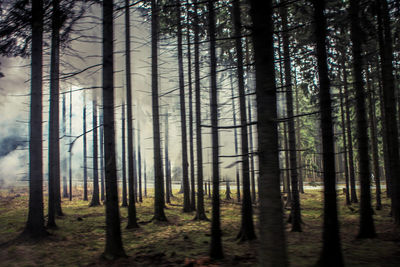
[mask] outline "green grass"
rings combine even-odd
[[[105,241],[105,229],[104,206],[89,208],[88,204],[75,195],[73,201],[63,199],[62,205],[65,216],[57,219],[58,230],[49,230],[51,237],[37,243],[12,243],[0,247],[0,266],[111,266],[125,265],[144,266],[182,266],[192,262],[196,266],[252,266],[256,264],[257,242],[237,243],[236,238],[240,224],[240,204],[233,200],[221,200],[221,206],[223,241],[225,259],[220,261],[211,261],[208,257],[210,241],[210,222],[193,221],[195,213],[182,213],[182,196],[175,193],[176,197],[172,199],[174,205],[167,205],[166,213],[169,223],[142,223],[152,219],[153,207],[153,198],[144,198],[144,202],[137,205],[138,220],[140,224],[140,229],[125,229],[127,222],[127,208],[121,208],[121,225],[124,248],[129,257],[115,262],[107,262],[101,258]],[[358,228],[358,205],[352,205],[350,209],[344,205],[344,195],[340,192],[338,201],[342,243],[346,266],[400,266],[400,232],[393,227],[392,219],[388,215],[390,210],[388,199],[383,195],[383,209],[375,212],[374,218],[378,235],[376,239],[364,240],[356,239]],[[301,196],[303,227],[303,233],[290,233],[290,225],[287,225],[287,240],[291,266],[311,266],[316,263],[321,249],[322,201],[322,190],[309,190]],[[0,244],[15,239],[24,228],[27,212],[28,197],[26,188],[11,191],[0,191]],[[207,216],[211,217],[211,200],[206,196],[205,200]],[[220,194],[224,198],[224,191]]]

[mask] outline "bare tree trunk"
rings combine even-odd
[[[159,12],[157,0],[151,0],[151,7],[152,13],[151,40],[152,44],[151,46],[152,70],[151,74],[152,78],[152,95],[153,129],[153,138],[154,160],[154,187],[155,191],[154,210],[154,220],[159,221],[167,221],[164,211],[165,204],[164,197],[164,182],[162,168],[161,149],[160,132],[159,109],[158,68],[158,56]]]
[[[300,117],[298,117],[296,121],[296,129],[297,127],[296,135],[297,143],[296,143],[298,151],[297,158],[298,158],[297,163],[298,173],[299,181],[298,179],[299,185],[299,192],[303,194],[304,194],[303,171],[302,172],[303,167],[302,163],[301,146],[301,140],[300,135],[301,137],[300,122]],[[296,70],[294,70],[295,91],[296,105],[296,114],[299,114],[299,105],[298,90],[297,81]]]
[[[344,266],[339,231],[339,224],[337,216],[336,189],[336,183],[334,143],[332,111],[332,104],[330,92],[330,80],[328,74],[327,54],[326,47],[327,31],[326,18],[324,14],[325,8],[325,0],[313,0],[314,12],[314,18],[316,45],[316,51],[318,63],[318,71],[320,91],[319,95],[321,118],[322,148],[323,164],[324,192],[324,211],[323,234],[323,248],[317,265],[322,266]]]
[[[251,179],[251,199],[252,203],[256,203],[256,184],[255,179],[254,158],[253,139],[253,126],[249,124],[249,137],[248,135],[249,142],[249,146],[250,168],[249,167]],[[248,106],[247,104],[248,110],[248,122],[251,123],[252,121],[252,115],[251,111],[252,109],[251,96],[249,96],[248,99]]]
[[[127,117],[128,157],[128,192],[129,196],[128,211],[128,219],[127,228],[138,228],[135,202],[136,200],[134,186],[136,172],[135,167],[134,145],[133,130],[132,105],[132,98],[131,77],[130,36],[130,17],[129,0],[125,0],[125,51],[126,53],[125,57],[126,79],[126,88],[127,110]]]
[[[359,172],[361,193],[360,210],[360,227],[358,235],[359,238],[372,238],[376,236],[373,218],[373,210],[371,206],[370,177],[369,146],[368,148],[368,132],[367,113],[365,101],[366,96],[363,83],[362,66],[362,48],[361,43],[362,33],[359,16],[359,1],[355,0],[350,0],[351,39],[352,43],[353,67],[354,86],[356,93],[356,107],[357,129],[358,152],[359,164]]]
[[[100,205],[99,191],[98,176],[98,140],[97,135],[98,137],[97,112],[97,103],[96,96],[94,93],[94,99],[92,103],[93,108],[92,112],[93,130],[93,186],[92,199],[90,205],[91,207]]]
[[[235,102],[234,95],[234,91],[232,75],[233,75],[231,72],[230,77],[231,94],[232,100],[232,111],[233,115],[234,131],[234,139],[235,151],[235,155],[238,155],[238,145],[237,134],[237,130],[236,125],[237,127],[236,116]],[[241,201],[240,186],[240,185],[239,164],[236,164],[236,179],[237,195],[237,199],[239,203]]]
[[[223,253],[221,236],[220,217],[220,203],[219,184],[220,180],[219,173],[219,146],[218,125],[218,121],[217,76],[216,70],[217,66],[216,52],[215,21],[214,0],[207,0],[208,12],[208,32],[210,40],[210,109],[212,132],[212,176],[213,186],[212,209],[211,241],[210,248],[210,257],[214,259],[219,259],[224,257]]]
[[[165,165],[166,185],[166,203],[170,204],[171,203],[170,194],[170,185],[169,166],[169,146],[168,148],[169,142],[169,138],[168,133],[169,135],[168,119],[168,115],[169,117],[168,111],[166,111],[165,118],[165,144],[164,142],[165,146],[164,152],[165,158]]]
[[[62,162],[63,190],[63,198],[68,198],[68,193],[67,174],[67,160],[65,156],[65,154],[62,161]],[[63,94],[62,103],[62,129],[63,137],[66,137],[66,98],[65,94]]]
[[[146,165],[146,161],[144,161],[144,197],[147,197],[147,180]]]
[[[50,98],[49,123],[48,166],[48,217],[47,228],[56,228],[55,216],[56,214],[56,202],[58,201],[56,193],[58,183],[58,190],[59,192],[60,170],[60,156],[59,133],[59,15],[59,0],[53,0],[52,3],[53,8],[52,19],[51,55],[50,84]]]
[[[256,74],[256,87],[258,144],[259,170],[259,229],[260,241],[258,258],[260,266],[288,266],[288,262],[286,244],[280,189],[279,162],[277,120],[276,87],[275,80],[273,37],[272,1],[264,1],[250,0],[250,13],[253,24],[253,33],[252,31]]]
[[[292,227],[292,232],[302,232],[301,223],[301,214],[300,201],[298,187],[297,157],[296,146],[296,137],[294,121],[293,105],[291,64],[290,60],[289,39],[288,30],[287,9],[285,4],[280,9],[280,13],[282,21],[282,29],[283,27],[282,38],[283,49],[285,76],[286,104],[287,115],[288,119],[288,134],[290,163],[288,167],[290,168],[292,193],[291,219]]]
[[[122,143],[122,207],[126,207],[128,206],[127,197],[126,178],[126,153],[125,134],[125,103],[123,103],[122,106],[122,141],[121,139]]]
[[[187,144],[187,137],[186,120],[185,97],[184,79],[183,62],[182,36],[181,14],[180,7],[181,9],[180,1],[178,0],[176,1],[177,7],[177,24],[178,58],[179,80],[180,109],[181,127],[181,134],[182,156],[182,164],[183,186],[184,199],[183,204],[183,212],[188,212],[192,211],[190,203],[190,188],[188,174],[188,167]]]
[[[195,219],[200,220],[207,220],[205,212],[204,203],[203,180],[203,167],[202,140],[201,117],[201,99],[200,76],[200,69],[199,46],[199,30],[198,7],[197,0],[193,0],[194,8],[193,22],[194,30],[194,57],[195,79],[195,105],[196,127],[196,148],[197,156],[196,154],[197,164],[197,204],[196,215]],[[204,193],[207,194],[207,188]]]
[[[69,200],[72,201],[72,144],[71,146],[72,140],[72,88],[70,88],[70,94],[69,92],[70,98],[70,103],[69,116],[69,140],[70,142],[69,147],[70,145],[69,154]]]
[[[32,41],[31,72],[31,93],[29,147],[29,209],[27,222],[23,234],[36,239],[41,238],[47,235],[44,225],[43,198],[43,185],[42,130],[42,112],[43,108],[42,103],[42,71],[43,61],[42,57],[43,53],[43,0],[32,1],[32,17],[31,21],[32,31]]]
[[[84,195],[83,199],[84,201],[88,201],[88,196],[87,179],[88,175],[86,174],[88,173],[87,170],[88,166],[87,165],[87,141],[86,130],[87,132],[86,123],[86,115],[87,117],[86,110],[86,92],[83,92],[84,96],[83,103],[83,146],[83,159],[84,179]]]
[[[100,200],[103,201],[105,200],[105,194],[104,189],[105,191],[104,184],[104,171],[105,173],[104,166],[104,121],[103,117],[104,111],[104,106],[101,110],[100,108],[100,125],[99,129],[100,133],[100,158],[99,156],[100,162]]]
[[[239,1],[233,1],[233,18],[235,41],[235,47],[237,58],[237,70],[238,80],[239,100],[241,140],[242,170],[243,192],[243,198],[241,214],[241,227],[237,237],[241,241],[252,240],[256,238],[254,230],[253,215],[251,194],[250,193],[249,156],[247,124],[246,103],[244,80],[243,55],[243,51],[241,39],[241,18]],[[255,186],[253,189],[253,194],[255,194]],[[249,105],[249,113],[251,108]],[[251,140],[249,144],[253,144]],[[255,198],[253,195],[253,202]],[[254,180],[253,185],[254,187]]]
[[[138,174],[137,176],[138,180],[138,194],[139,202],[143,202],[142,191],[142,177],[141,160],[141,145],[140,134],[140,130],[139,121],[138,123],[137,135],[138,137]]]
[[[114,86],[113,69],[114,65],[113,58],[113,7],[113,0],[104,0],[103,3],[103,105],[104,123],[103,127],[104,131],[104,155],[105,159],[106,201],[106,239],[105,250],[103,254],[106,259],[115,259],[121,257],[126,257],[122,244],[120,224],[120,219],[118,197],[118,191],[117,172],[115,146],[114,93]]]

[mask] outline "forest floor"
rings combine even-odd
[[[182,213],[182,195],[175,194],[172,205],[167,205],[166,213],[169,223],[145,223],[152,218],[153,208],[153,198],[144,198],[144,202],[136,205],[140,229],[125,230],[127,219],[127,208],[121,208],[123,244],[128,257],[113,262],[107,261],[101,258],[105,242],[105,229],[104,206],[89,208],[87,203],[81,200],[81,192],[70,201],[64,198],[62,203],[65,216],[57,219],[58,230],[48,230],[52,234],[42,241],[34,243],[15,241],[24,228],[27,215],[28,198],[27,189],[3,190],[0,193],[0,266],[172,266],[256,266],[257,241],[238,243],[236,238],[240,225],[240,204],[235,200],[223,200],[221,208],[223,238],[222,236],[225,259],[218,261],[212,261],[208,257],[210,238],[210,222],[193,221],[195,213]],[[339,198],[342,245],[346,266],[400,266],[400,233],[394,228],[391,217],[388,216],[390,209],[388,200],[383,192],[383,209],[375,212],[374,216],[377,235],[375,239],[356,239],[359,224],[358,203],[346,208],[344,204],[344,195],[340,191]],[[303,232],[299,233],[291,232],[289,223],[287,227],[288,250],[291,266],[311,266],[315,264],[321,250],[322,220],[322,190],[308,190],[301,196]],[[205,196],[207,215],[211,217],[211,200]],[[286,210],[286,217],[290,211]]]

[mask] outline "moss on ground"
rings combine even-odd
[[[210,222],[193,220],[195,213],[182,213],[182,196],[176,192],[171,205],[167,205],[166,213],[169,223],[147,222],[152,218],[153,208],[153,198],[149,197],[137,205],[138,221],[141,229],[125,229],[127,222],[127,208],[121,208],[121,225],[124,247],[129,257],[112,262],[103,260],[100,256],[104,249],[105,229],[104,206],[88,207],[88,203],[75,196],[72,202],[64,198],[62,203],[65,216],[57,219],[58,229],[48,231],[52,234],[46,239],[36,243],[16,242],[9,242],[17,237],[24,227],[27,214],[28,190],[19,188],[0,192],[0,245],[0,266],[118,266],[122,265],[141,266],[178,266],[194,264],[192,266],[252,266],[256,264],[257,241],[238,243],[236,237],[240,227],[241,205],[234,200],[221,200],[221,206],[223,241],[225,259],[221,261],[212,261],[207,257],[210,243]],[[364,240],[356,239],[359,221],[357,204],[349,207],[344,205],[343,193],[339,193],[339,213],[343,252],[347,266],[400,266],[400,233],[393,227],[392,219],[388,216],[390,211],[389,200],[383,194],[383,209],[375,212],[374,216],[377,234],[377,238]],[[309,190],[301,196],[303,227],[303,233],[290,233],[290,225],[287,225],[287,237],[291,266],[311,266],[316,263],[321,249],[321,243],[323,195],[321,190]],[[207,215],[211,219],[211,200],[205,196]],[[290,211],[286,210],[286,218]],[[78,196],[80,191],[76,190]]]

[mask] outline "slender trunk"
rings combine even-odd
[[[169,146],[168,148],[169,142],[169,138],[168,133],[169,135],[168,118],[168,111],[165,115],[165,142],[164,140],[165,147],[164,151],[165,159],[165,165],[166,185],[166,203],[170,204],[171,203],[170,194],[170,187],[169,164]]]
[[[298,189],[300,193],[304,194],[303,171],[302,173],[302,169],[303,167],[302,164],[301,145],[301,141],[300,134],[301,136],[300,127],[300,117],[298,117],[296,121],[296,125],[297,131],[295,131],[296,133],[296,141],[297,139],[296,148],[299,150],[297,155],[297,159],[298,177],[299,189]],[[299,112],[299,103],[298,92],[297,79],[296,70],[294,70],[295,91],[296,105],[296,113],[298,116]]]
[[[378,21],[381,25],[380,28],[384,30],[379,31],[379,45],[380,51],[383,93],[383,100],[385,119],[385,132],[387,144],[389,163],[389,173],[388,173],[391,189],[392,213],[396,225],[400,227],[400,182],[398,178],[400,171],[400,162],[399,147],[397,123],[396,113],[395,92],[393,69],[393,48],[390,25],[390,19],[387,1],[378,0],[379,7],[378,10]]]
[[[357,129],[358,153],[359,172],[361,193],[360,210],[360,227],[358,235],[359,238],[371,238],[376,236],[373,218],[373,210],[371,204],[370,179],[370,163],[369,158],[368,135],[367,111],[365,101],[366,96],[363,83],[362,68],[362,49],[361,45],[362,31],[360,26],[359,11],[360,8],[358,0],[350,0],[351,38],[352,43],[353,67],[354,86],[356,93],[356,107]]]
[[[345,62],[345,53],[346,52],[342,51],[342,62],[343,74],[344,90],[346,109],[347,134],[348,144],[349,167],[350,181],[350,194],[351,192],[350,198],[352,203],[358,203],[358,198],[357,198],[355,178],[354,160],[353,151],[352,132],[350,114],[350,109],[349,92],[347,80],[347,72]]]
[[[366,73],[367,86],[369,105],[369,113],[370,131],[371,145],[372,151],[373,171],[376,189],[376,209],[380,211],[382,207],[381,200],[380,173],[379,170],[380,169],[379,162],[378,147],[378,143],[376,131],[376,125],[375,102],[374,91],[371,85],[371,81],[369,76],[369,69]]]
[[[252,202],[250,190],[250,181],[249,156],[247,124],[246,103],[244,78],[243,57],[243,51],[241,39],[241,23],[240,6],[239,1],[235,0],[233,3],[233,17],[235,41],[235,47],[237,58],[237,71],[238,83],[239,101],[241,140],[242,170],[243,192],[243,198],[241,214],[241,227],[237,238],[241,241],[252,240],[256,238],[254,228],[253,217]],[[253,203],[256,197],[253,194]],[[255,186],[252,193],[255,194]],[[251,108],[249,104],[249,113]],[[249,138],[252,138],[251,134]],[[253,185],[254,187],[254,180]]]
[[[192,73],[191,50],[190,27],[190,13],[187,9],[187,47],[188,69],[188,73],[189,95],[189,138],[190,154],[189,152],[190,158],[190,169],[191,191],[191,200],[190,202],[192,211],[196,210],[196,205],[195,194],[196,196],[195,187],[195,181],[194,148],[194,144],[193,140],[194,136],[193,129],[193,98],[192,77]],[[187,0],[187,4],[189,4],[189,0]]]
[[[146,165],[146,161],[142,162],[144,163],[144,197],[147,197],[147,180]]]
[[[341,117],[342,137],[343,144],[344,162],[345,175],[346,193],[345,195],[346,199],[346,205],[351,205],[350,199],[349,184],[349,180],[348,159],[348,155],[347,150],[348,150],[347,146],[346,137],[346,132],[345,115],[343,101],[344,96],[343,95],[343,90],[341,86],[339,86],[340,94],[340,103]]]
[[[254,166],[255,168],[254,159],[253,136],[253,127],[251,124],[249,127],[249,137],[248,135],[249,143],[249,154],[250,160],[249,158],[250,165],[250,169],[249,167],[251,180],[251,199],[252,203],[256,203],[256,188],[255,175],[255,171]],[[247,104],[248,110],[248,123],[252,123],[252,111],[251,113],[252,107],[251,101],[251,96],[249,96],[248,99],[248,106]]]
[[[47,235],[44,225],[43,185],[42,132],[42,85],[43,47],[43,0],[32,1],[32,16],[31,20],[32,32],[32,41],[31,72],[31,93],[29,145],[29,207],[27,223],[23,234],[35,238],[40,238]]]
[[[133,132],[132,102],[131,72],[130,41],[130,15],[129,0],[125,0],[125,50],[126,86],[127,112],[127,129],[128,161],[128,193],[129,197],[128,208],[128,219],[127,228],[138,228],[136,211],[134,183],[136,170],[135,169],[134,143]]]
[[[200,69],[199,34],[199,30],[198,7],[197,0],[193,0],[194,8],[193,22],[194,30],[194,57],[195,79],[195,105],[196,127],[196,148],[197,156],[196,154],[197,166],[197,204],[196,215],[195,219],[200,220],[207,220],[205,212],[204,203],[203,180],[203,167],[202,140],[201,117],[201,99],[200,76]],[[205,194],[207,194],[207,189],[205,189]]]
[[[232,111],[233,115],[234,131],[234,139],[235,151],[235,155],[238,155],[238,144],[237,131],[236,124],[237,126],[236,117],[236,113],[234,95],[234,91],[232,75],[233,75],[231,72],[230,77],[231,94],[232,100]],[[237,195],[237,199],[239,203],[241,201],[240,186],[240,185],[239,164],[236,164],[236,179]]]
[[[49,123],[48,166],[48,218],[47,227],[52,228],[56,227],[55,217],[56,213],[56,204],[57,198],[56,194],[57,180],[59,187],[60,173],[60,156],[59,133],[59,10],[59,0],[53,0],[52,4],[53,8],[52,21],[51,55],[50,86],[50,98]]]
[[[125,134],[125,103],[123,103],[122,106],[122,122],[121,120],[122,126],[122,141],[121,139],[122,145],[122,207],[126,207],[128,206],[127,197],[126,178],[126,153]]]
[[[99,156],[100,162],[100,200],[103,201],[105,200],[104,183],[104,171],[105,173],[104,166],[104,141],[104,121],[103,117],[104,111],[104,106],[103,109],[100,109],[100,129],[99,127],[100,135],[100,158]]]
[[[94,95],[94,99],[92,103],[93,108],[92,112],[93,130],[93,186],[92,199],[90,205],[91,206],[96,206],[100,205],[99,191],[98,176],[98,140],[97,135],[98,137],[97,120],[97,104],[96,95]]]
[[[65,156],[64,155],[62,162],[62,166],[63,192],[63,198],[68,198],[68,193],[67,174],[67,160]],[[63,94],[62,105],[62,136],[65,137],[66,137],[66,98],[65,94]]]
[[[323,166],[324,192],[324,204],[323,241],[323,247],[317,266],[344,266],[341,246],[336,197],[336,183],[334,143],[332,109],[332,104],[330,92],[330,82],[328,70],[326,44],[327,38],[327,27],[326,18],[324,14],[325,8],[325,0],[313,0],[314,12],[314,19],[316,43],[316,51],[318,63],[318,71],[320,91],[319,95],[321,118],[322,148]]]
[[[70,88],[70,94],[69,92],[70,97],[70,101],[69,106],[70,107],[69,112],[69,143],[70,141],[69,147],[70,145],[69,154],[69,200],[72,201],[72,88]]]
[[[298,185],[297,159],[296,144],[296,137],[294,121],[293,105],[291,64],[290,60],[289,39],[288,25],[287,14],[287,9],[285,4],[280,8],[280,12],[282,20],[282,29],[283,27],[282,39],[284,63],[285,75],[286,104],[287,115],[288,119],[288,134],[290,163],[289,165],[291,177],[292,200],[291,213],[292,232],[301,232],[301,212]]]
[[[250,12],[253,24],[253,41],[256,76],[257,123],[258,139],[259,175],[258,185],[259,201],[259,229],[260,241],[258,258],[260,266],[288,266],[288,261],[280,190],[279,162],[277,120],[277,111],[274,56],[273,38],[272,1],[264,1],[250,0],[251,7]]]
[[[231,196],[230,185],[229,181],[226,181],[226,200],[231,200]]]
[[[84,132],[83,139],[83,157],[84,185],[84,195],[83,199],[84,201],[88,201],[88,196],[87,179],[88,175],[86,174],[88,173],[87,170],[88,166],[87,165],[87,141],[86,130],[87,132],[86,123],[86,92],[83,92],[84,96],[83,103],[83,134]]]
[[[103,256],[107,259],[114,259],[126,256],[123,248],[121,235],[118,196],[118,187],[115,145],[114,94],[114,82],[113,73],[114,69],[113,54],[114,47],[113,40],[113,0],[103,0],[103,80],[103,105],[104,123],[103,127],[104,131],[104,152],[106,189],[106,234],[105,249]]]
[[[208,12],[208,32],[210,41],[210,45],[209,49],[210,53],[210,109],[212,132],[211,134],[212,138],[212,175],[213,186],[212,209],[211,241],[210,248],[210,257],[214,259],[219,259],[224,257],[222,247],[220,219],[220,203],[219,184],[220,180],[219,173],[219,147],[218,124],[218,120],[217,77],[216,67],[217,69],[217,61],[216,54],[215,19],[214,0],[207,0]]]
[[[159,9],[157,0],[152,0],[151,3],[152,16],[151,31],[151,56],[152,62],[151,66],[152,70],[151,72],[152,80],[152,95],[153,129],[153,138],[154,160],[154,188],[155,192],[154,207],[154,219],[157,221],[167,221],[164,211],[165,204],[164,197],[164,181],[162,169],[161,148],[160,134],[159,111],[158,67],[158,51],[159,17]]]
[[[182,164],[183,186],[183,191],[184,195],[183,204],[183,212],[188,212],[192,211],[190,203],[190,188],[188,174],[187,135],[185,100],[184,75],[183,66],[183,59],[182,36],[181,13],[180,8],[181,8],[179,0],[176,1],[177,7],[176,11],[177,13],[177,38],[178,58],[179,80],[180,109],[181,129],[181,134],[182,156]]]
[[[138,122],[137,136],[138,136],[138,173],[137,177],[138,179],[138,192],[139,202],[143,202],[142,189],[142,177],[141,160],[141,148],[140,131],[140,126]]]

